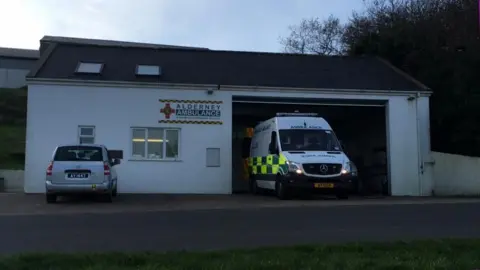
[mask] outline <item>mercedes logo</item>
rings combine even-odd
[[[321,173],[326,173],[328,170],[328,166],[324,164],[321,164],[319,168]]]

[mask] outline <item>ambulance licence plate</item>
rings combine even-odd
[[[334,188],[334,184],[332,183],[315,183],[314,186],[316,188]]]

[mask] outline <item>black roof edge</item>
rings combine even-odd
[[[46,35],[39,41],[41,42],[71,44],[96,46],[113,47],[138,48],[163,49],[175,49],[198,50],[209,50],[208,48],[200,47],[183,46],[160,44],[145,43],[133,42],[121,41],[102,39],[92,39],[71,37],[55,36],[50,36]]]
[[[50,43],[44,52],[40,55],[40,59],[39,60],[35,62],[35,64],[26,77],[27,79],[30,78],[36,77],[36,76],[39,71],[43,66],[46,62],[55,49],[57,45],[57,43]]]
[[[417,80],[413,77],[395,66],[388,61],[380,57],[376,57],[377,59],[393,70],[398,74],[405,78],[405,79],[409,80],[416,85],[421,89],[424,91],[432,91],[430,88],[419,81]]]

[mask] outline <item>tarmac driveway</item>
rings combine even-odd
[[[400,198],[352,198],[348,200],[337,200],[333,198],[321,197],[310,199],[285,201],[281,201],[272,196],[230,195],[143,195],[120,194],[112,203],[106,203],[90,198],[83,197],[73,198],[64,198],[56,204],[46,204],[44,195],[31,195],[7,193],[0,193],[0,215],[64,214],[99,213],[138,212],[167,211],[202,210],[215,209],[245,209],[268,208],[303,207],[353,206],[358,205],[383,205],[416,204],[461,203],[473,203],[480,202],[480,199],[472,198],[414,198],[410,197]]]

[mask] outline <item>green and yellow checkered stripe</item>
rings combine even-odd
[[[276,175],[281,171],[285,172],[287,169],[286,158],[281,154],[280,156],[276,155],[272,155],[257,157],[249,157],[248,162],[249,169],[252,175],[262,175],[271,174]]]
[[[158,123],[162,123],[177,124],[197,124],[214,125],[221,125],[224,123],[221,121],[203,121],[185,120],[159,120]]]
[[[172,99],[172,100],[159,99],[159,102],[166,103],[190,103],[207,104],[223,104],[223,101],[219,101],[201,100],[176,100]]]

